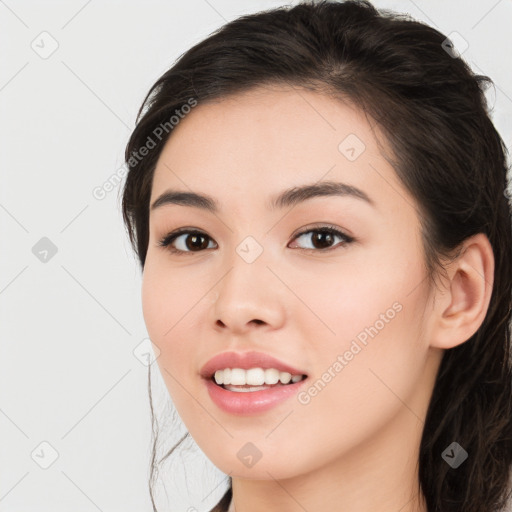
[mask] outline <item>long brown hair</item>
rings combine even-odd
[[[123,215],[131,242],[143,268],[149,240],[149,203],[153,173],[159,155],[172,130],[156,138],[155,131],[192,100],[202,103],[266,84],[286,84],[327,93],[354,104],[378,122],[394,153],[388,157],[404,187],[415,197],[420,212],[425,259],[431,280],[442,270],[441,259],[453,254],[463,241],[476,233],[484,233],[492,244],[495,260],[494,286],[487,314],[479,330],[465,343],[445,351],[430,402],[420,446],[418,483],[430,512],[496,512],[504,508],[510,496],[512,456],[512,383],[510,322],[512,307],[512,233],[510,207],[507,195],[507,149],[490,118],[484,92],[492,79],[474,74],[464,60],[450,52],[445,35],[427,25],[391,11],[379,11],[368,1],[320,1],[266,11],[237,18],[183,54],[154,84],[140,108],[136,126],[128,142],[125,155],[129,170],[123,193]],[[440,455],[455,440],[470,454],[467,460],[455,470]],[[143,158],[133,158],[139,149],[147,144],[150,137],[154,145]],[[225,509],[231,495],[229,489],[219,509]],[[152,470],[156,467],[154,440]]]

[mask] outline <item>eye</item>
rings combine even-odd
[[[157,243],[159,246],[167,248],[172,254],[182,255],[187,253],[200,252],[205,249],[212,248],[208,243],[208,240],[213,241],[208,235],[201,231],[192,229],[182,228],[167,235]],[[318,252],[325,252],[334,248],[330,246],[338,237],[341,241],[339,245],[344,246],[356,240],[333,226],[322,226],[309,229],[298,234],[294,237],[294,241],[301,238],[307,239],[306,235],[308,235],[311,242],[310,247],[298,247],[303,250],[312,250]],[[314,232],[315,236],[311,237]]]
[[[180,255],[189,252],[199,252],[203,249],[208,248],[208,244],[204,241],[210,239],[210,237],[201,231],[195,230],[189,230],[184,228],[168,234],[163,239],[159,241],[158,245],[166,248],[171,252]],[[176,243],[177,247],[171,244]]]
[[[310,246],[300,249],[309,250],[314,250],[322,252],[334,249],[331,244],[334,243],[335,238],[342,239],[339,245],[344,246],[354,241],[355,239],[347,235],[333,226],[325,226],[323,227],[316,227],[302,232],[295,236],[294,240],[304,237],[304,239],[310,241]],[[314,237],[310,235],[314,233]]]

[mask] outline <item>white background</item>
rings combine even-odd
[[[141,311],[139,267],[129,245],[120,214],[119,186],[100,201],[91,194],[122,166],[124,149],[140,105],[151,85],[181,53],[226,22],[242,14],[284,5],[277,1],[192,0],[182,1],[6,1],[0,2],[0,172],[0,221],[1,225],[0,276],[0,512],[151,511],[147,486],[150,442],[150,416],[147,392],[147,367],[132,353],[147,336]],[[406,12],[448,34],[457,30],[470,45],[463,55],[473,69],[494,79],[497,88],[487,94],[494,106],[493,121],[510,148],[512,141],[512,73],[510,65],[512,1],[378,0],[374,5]],[[175,475],[167,476],[170,510],[208,510],[224,491],[222,476],[200,452],[186,471],[193,493],[188,497],[178,468]],[[45,236],[57,247],[57,253],[44,263],[31,250]],[[31,48],[45,37],[45,49],[52,48],[48,36],[38,36],[46,30],[59,46],[46,60]],[[199,489],[192,485],[206,466],[212,478],[201,480]],[[53,449],[59,456],[46,470],[40,466],[51,462]]]

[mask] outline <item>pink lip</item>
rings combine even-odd
[[[246,392],[238,392],[230,391],[216,384],[212,377],[217,370],[222,370],[226,368],[236,368],[247,369],[259,367],[265,369],[274,368],[282,372],[287,372],[293,375],[306,375],[304,371],[293,367],[267,354],[252,351],[243,353],[231,352],[225,352],[213,357],[202,367],[200,374],[205,380],[209,395],[213,402],[221,409],[232,414],[243,415],[258,414],[271,408],[294,395],[307,379],[294,383],[283,385],[277,384],[265,390]]]
[[[230,391],[218,385],[211,379],[205,379],[206,386],[211,400],[220,408],[226,412],[237,415],[253,415],[264,412],[295,395],[308,379],[307,378],[296,383],[284,385],[277,384],[268,389],[258,391],[246,392],[238,392]]]
[[[259,367],[264,369],[273,368],[283,372],[287,372],[293,375],[305,375],[307,372],[295,368],[273,357],[263,353],[252,351],[243,353],[231,352],[225,352],[217,355],[210,359],[201,369],[200,374],[203,378],[209,379],[218,370],[222,370],[226,368],[236,368],[247,369]]]

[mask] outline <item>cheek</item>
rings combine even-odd
[[[190,394],[196,396],[202,384],[197,374],[199,369],[197,364],[201,335],[201,331],[204,327],[205,304],[206,304],[205,294],[211,285],[204,274],[199,273],[191,280],[192,271],[171,267],[157,255],[148,253],[142,283],[142,309],[146,328],[150,338],[160,351],[157,363],[170,396],[180,413],[186,417],[193,403],[190,399]]]
[[[143,274],[141,295],[142,299],[142,310],[148,333],[156,338],[152,341],[172,339],[173,333],[180,328],[187,315],[201,296],[201,290],[197,286],[205,286],[204,282],[200,283],[198,278],[193,283],[190,278],[194,271],[185,271],[177,266],[171,266],[166,260],[165,255],[150,250],[148,253]]]
[[[142,310],[147,331],[152,341],[160,350],[160,355],[157,360],[161,368],[165,369],[174,374],[175,368],[179,368],[185,356],[183,350],[186,344],[179,344],[175,342],[177,333],[182,329],[187,320],[187,311],[195,301],[187,296],[192,294],[189,286],[183,286],[182,278],[178,283],[176,273],[166,271],[160,267],[149,258],[147,258],[142,283]],[[166,377],[166,372],[162,371],[164,378]]]
[[[319,403],[328,408],[341,403],[360,413],[350,416],[354,418],[373,413],[379,409],[373,405],[376,398],[389,406],[395,399],[393,392],[400,396],[408,395],[416,384],[428,353],[428,342],[423,335],[423,320],[428,293],[421,256],[412,248],[406,252],[387,249],[383,254],[373,254],[371,259],[365,261],[361,260],[347,271],[343,270],[328,286],[323,287],[325,294],[322,308],[317,301],[317,308],[332,333],[325,331],[311,359],[315,361],[315,379],[319,379]],[[316,397],[317,390],[312,389],[310,393]],[[328,388],[332,391],[322,391]]]
[[[322,337],[333,350],[348,349],[352,340],[357,338],[363,345],[371,339],[385,338],[384,333],[390,333],[390,344],[381,343],[382,347],[393,345],[405,340],[407,334],[391,336],[391,330],[415,329],[418,324],[418,316],[424,303],[424,284],[425,272],[422,258],[417,249],[404,241],[403,245],[395,244],[378,244],[374,249],[357,251],[357,255],[343,262],[336,268],[332,266],[316,269],[309,277],[303,290],[303,295],[309,306],[325,324]],[[311,323],[319,321],[313,315],[309,315]]]
[[[421,417],[423,405],[421,398],[427,353],[427,349],[418,339],[421,335],[416,313],[421,309],[418,298],[404,297],[400,301],[400,307],[390,310],[366,303],[364,314],[360,312],[357,321],[364,327],[354,326],[351,316],[346,323],[340,318],[336,326],[340,336],[337,342],[329,341],[327,336],[310,384],[297,397],[295,420],[305,426],[296,434],[301,442],[310,447],[309,452],[303,455],[307,464],[316,464],[316,460],[328,460],[348,452],[355,447],[362,446],[386,430],[395,417],[401,416],[410,429],[419,425],[417,417]],[[282,432],[275,438],[286,447],[286,434]],[[374,314],[388,311],[387,323]]]
[[[168,302],[171,295],[169,289],[163,279],[160,279],[149,258],[147,258],[142,283],[142,310],[147,330],[153,342],[156,343],[161,340],[165,332],[171,326],[165,321],[166,317],[169,320],[167,312],[170,306]],[[158,344],[160,349],[162,349],[159,342]]]

